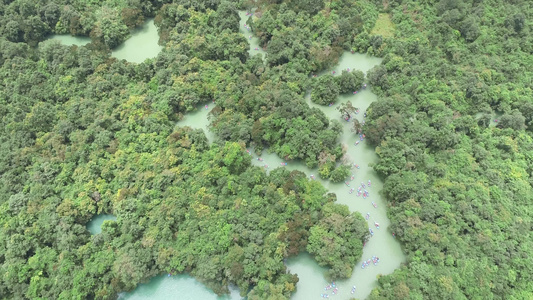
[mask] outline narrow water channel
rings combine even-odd
[[[264,60],[266,53],[266,51],[260,46],[260,42],[259,38],[255,36],[252,32],[250,27],[246,23],[249,18],[256,19],[254,15],[255,9],[253,9],[250,13],[246,11],[239,11],[240,21],[239,26],[239,30],[247,39],[250,45],[249,54],[251,57],[257,54],[261,54]]]

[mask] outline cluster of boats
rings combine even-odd
[[[376,267],[380,260],[379,257],[375,256],[372,256],[372,258],[365,261],[363,261],[361,268],[364,269],[370,265],[372,262]]]
[[[338,286],[337,288],[335,282],[331,282],[333,283],[327,285],[324,289],[326,291],[332,290],[332,295],[333,295],[337,294],[338,290]],[[320,297],[325,298],[329,298],[329,294],[325,293],[324,293],[320,295],[322,296]]]

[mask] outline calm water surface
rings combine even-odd
[[[239,11],[240,21],[240,25],[239,23],[240,28],[239,31],[247,38],[250,45],[250,48],[248,52],[249,52],[250,56],[253,56],[261,53],[263,60],[266,54],[266,50],[265,52],[260,45],[260,41],[258,37],[257,37],[252,33],[250,29],[245,26],[247,21],[250,17],[255,20],[257,19],[253,14],[248,16],[246,11]]]
[[[188,275],[177,275],[171,276],[165,275],[153,278],[147,283],[141,284],[131,293],[124,293],[120,294],[118,299],[123,300],[143,300],[147,299],[154,300],[163,300],[176,299],[185,300],[189,299],[216,300],[243,299],[239,295],[239,291],[236,289],[230,289],[230,295],[218,296],[195,279]]]
[[[91,219],[87,225],[87,228],[91,234],[98,234],[102,231],[101,227],[104,221],[115,221],[116,219],[117,218],[113,215],[109,214],[99,214]]]
[[[54,34],[56,35],[52,35],[46,40],[56,40],[60,42],[61,44],[66,45],[70,45],[83,46],[91,42],[91,39],[88,37],[74,36],[67,34]]]
[[[112,56],[120,59],[124,59],[130,62],[140,63],[147,59],[156,57],[162,48],[158,43],[159,39],[159,36],[153,19],[149,19],[141,26],[133,30],[129,39],[128,39],[112,51]]]

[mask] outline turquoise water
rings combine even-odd
[[[140,284],[132,293],[121,293],[118,299],[123,300],[141,300],[148,299],[152,300],[185,299],[219,300],[234,299],[242,299],[239,295],[238,289],[230,289],[230,295],[218,296],[195,279],[188,275],[181,274],[171,276],[165,275],[154,277],[148,283]]]
[[[91,234],[98,234],[102,231],[101,227],[104,221],[115,221],[116,219],[117,218],[113,215],[109,214],[101,214],[92,218],[87,225],[87,228]]]

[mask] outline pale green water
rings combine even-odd
[[[117,218],[113,215],[107,214],[101,214],[92,218],[87,225],[87,228],[91,234],[98,234],[102,231],[101,227],[104,221],[115,221],[116,219]]]
[[[215,137],[214,133],[208,130],[209,124],[208,115],[210,111],[214,108],[215,104],[213,103],[208,103],[199,105],[198,104],[197,110],[193,112],[188,113],[184,115],[183,119],[178,122],[177,125],[182,126],[188,126],[192,128],[199,128],[203,129],[210,144],[214,141]],[[205,105],[208,105],[207,109],[205,109]]]
[[[161,300],[176,299],[185,300],[190,299],[213,300],[238,299],[242,299],[239,295],[238,289],[230,289],[230,295],[218,296],[208,289],[202,284],[188,275],[176,275],[168,277],[167,275],[162,275],[151,279],[148,283],[141,284],[131,293],[121,293],[118,299],[123,300],[143,300],[147,299],[154,300]]]
[[[91,42],[91,39],[88,37],[74,36],[67,34],[56,35],[58,34],[54,35],[52,35],[46,40],[56,40],[60,42],[61,44],[66,45],[70,45],[83,46]]]
[[[245,27],[246,22],[250,16],[246,16],[246,11],[239,11],[240,21],[239,27],[239,31],[245,36],[248,41],[250,45],[250,50],[248,51],[250,56],[253,56],[261,53],[263,60],[266,54],[266,51],[263,50],[259,44],[259,38],[256,37],[250,30]],[[257,18],[254,16],[251,17],[254,18],[254,22]]]
[[[145,22],[142,26],[133,30],[131,34],[131,37],[112,51],[112,56],[120,59],[124,59],[130,62],[140,63],[147,59],[156,57],[162,48],[158,43],[159,37],[153,18]]]
[[[124,59],[130,62],[140,63],[147,59],[156,57],[163,47],[158,46],[159,36],[153,19],[149,19],[141,26],[134,29],[131,33],[131,37],[114,49],[112,51],[112,56],[120,59]],[[47,40],[57,40],[66,45],[75,45],[82,46],[87,44],[92,41],[90,38],[86,37],[73,36],[64,34],[66,35],[53,35]]]

